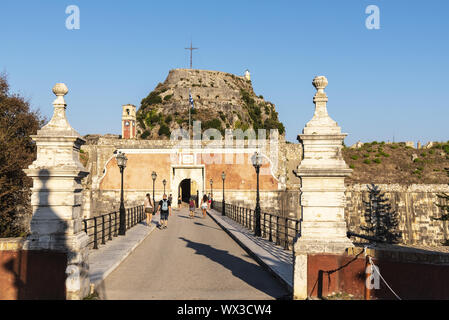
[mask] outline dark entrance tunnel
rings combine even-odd
[[[188,203],[190,199],[191,191],[191,179],[186,179],[182,180],[179,186],[179,193],[181,196],[182,201]]]

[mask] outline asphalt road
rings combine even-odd
[[[142,299],[159,299],[164,300],[189,299],[215,299],[219,300],[242,299],[271,299],[282,298],[288,294],[282,285],[269,273],[262,268],[209,217],[202,219],[198,210],[195,219],[189,219],[187,209],[182,209],[174,212],[169,218],[168,229],[163,230],[155,229],[135,251],[131,253],[125,261],[105,279],[100,295],[104,299],[123,299],[127,300]],[[152,219],[154,223],[159,220],[159,215]]]

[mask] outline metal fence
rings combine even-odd
[[[291,250],[294,238],[300,233],[300,220],[296,218],[286,217],[282,217],[278,215],[264,212],[261,212],[260,217],[260,221],[262,237],[278,245],[282,246],[286,250]],[[225,203],[225,215],[235,221],[252,231],[255,231],[255,210],[250,208],[240,207],[236,205]],[[212,201],[212,208],[221,213],[222,211],[222,202],[218,201]]]
[[[84,230],[89,237],[88,247],[94,249],[98,249],[99,244],[106,244],[106,242],[118,236],[119,224],[119,211],[115,211],[103,215],[83,220]],[[125,217],[126,231],[145,219],[144,205],[134,207],[125,209]]]

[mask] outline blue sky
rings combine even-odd
[[[315,91],[310,82],[317,75],[325,75],[328,79],[329,113],[349,135],[346,139],[347,145],[359,141],[408,141],[448,140],[449,104],[447,94],[449,67],[449,0],[411,1],[399,0],[259,1],[196,1],[72,1],[50,0],[44,1],[0,0],[0,71],[7,72],[12,90],[25,96],[44,115],[51,117],[53,96],[51,89],[55,82],[65,82],[69,88],[67,112],[71,125],[81,133],[120,133],[121,104],[131,103],[140,106],[140,101],[160,82],[164,81],[170,69],[189,67],[189,52],[185,50],[191,39],[200,50],[194,51],[194,68],[242,74],[247,67],[251,72],[255,92],[275,104],[281,120],[286,127],[287,140],[293,141],[313,115],[312,97]],[[365,25],[367,5],[377,5],[380,9],[380,30],[368,30]],[[67,5],[77,5],[80,9],[80,30],[66,30]]]

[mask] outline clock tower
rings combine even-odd
[[[123,105],[122,108],[122,139],[135,139],[136,137],[136,106],[129,104],[127,105]]]

